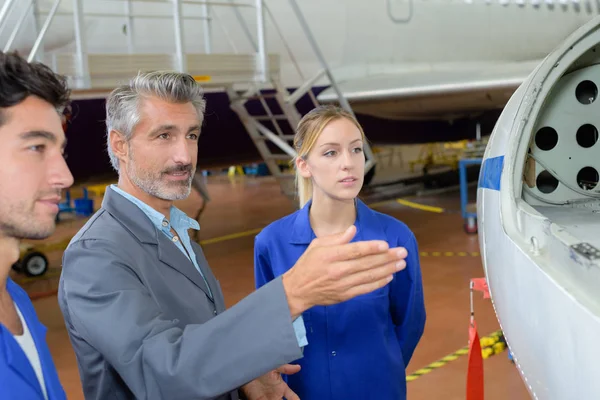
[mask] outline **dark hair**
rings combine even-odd
[[[38,62],[29,63],[16,52],[6,53],[0,51],[0,125],[4,123],[1,108],[7,108],[18,104],[31,95],[37,96],[54,106],[58,112],[62,112],[64,107],[69,103],[70,91],[68,87],[66,77],[56,74],[47,66]]]

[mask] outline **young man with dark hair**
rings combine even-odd
[[[15,53],[0,53],[0,159],[2,166],[0,173],[0,399],[12,399],[53,400],[66,398],[45,340],[46,328],[39,322],[34,308],[26,292],[10,279],[9,275],[12,265],[20,258],[19,244],[22,239],[44,239],[55,231],[55,221],[62,190],[73,184],[73,178],[64,159],[65,136],[62,125],[61,114],[69,99],[70,92],[63,77],[56,75],[45,65],[38,63],[29,63]]]

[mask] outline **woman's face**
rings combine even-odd
[[[305,160],[298,159],[298,167],[302,176],[306,178],[311,178],[313,183],[313,197],[324,195],[337,200],[353,200],[361,190],[364,179],[365,157],[363,151],[363,142],[361,132],[352,121],[345,118],[341,118],[331,122],[324,128],[312,149]]]

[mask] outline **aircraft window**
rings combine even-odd
[[[581,147],[588,148],[592,147],[598,140],[598,131],[594,125],[588,124],[584,124],[579,128],[577,132],[576,137],[577,142]]]
[[[582,189],[587,190],[591,190],[595,188],[598,184],[599,176],[598,172],[595,168],[587,166],[581,169],[577,175],[577,180],[578,184]]]
[[[576,88],[576,96],[578,100],[581,104],[590,104],[594,102],[597,97],[598,93],[598,88],[591,80],[586,80],[579,83]]]
[[[546,194],[552,193],[558,186],[559,182],[556,177],[554,177],[551,173],[544,169],[537,177],[536,181],[536,185],[539,191]]]
[[[535,141],[536,145],[540,150],[547,151],[551,150],[557,145],[558,141],[558,134],[554,128],[546,126],[538,130],[535,136]]]

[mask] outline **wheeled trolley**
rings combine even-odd
[[[37,250],[32,244],[21,244],[20,249],[20,259],[11,266],[13,270],[31,277],[36,277],[44,275],[47,271],[49,266],[48,260],[45,254]]]

